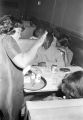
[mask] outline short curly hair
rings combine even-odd
[[[22,26],[21,25],[21,21],[16,19],[12,16],[6,16],[8,15],[4,16],[0,19],[0,34],[5,33],[7,33],[11,31],[11,29],[12,31],[14,27]]]
[[[63,93],[65,94],[66,98],[83,98],[83,71],[77,71],[73,73],[71,73],[65,77],[62,81],[62,83],[60,87]]]

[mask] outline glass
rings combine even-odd
[[[52,65],[51,67],[51,71],[54,73],[58,71],[57,66],[58,65]]]

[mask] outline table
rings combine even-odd
[[[57,91],[58,89],[58,87],[62,81],[62,80],[66,74],[73,73],[71,72],[79,71],[79,70],[83,71],[83,68],[79,66],[70,66],[68,67],[64,67],[70,69],[70,71],[65,72],[60,70],[60,68],[57,68],[55,72],[52,72],[51,68],[43,67],[38,67],[38,69],[40,69],[42,73],[42,75],[45,79],[47,82],[46,86],[43,88],[39,90],[34,91],[28,90],[25,88],[25,85],[26,83],[24,78],[24,92],[30,93],[33,92],[44,92],[53,91]]]
[[[75,120],[76,118],[79,119],[79,116],[81,120],[83,119],[83,99],[72,99],[67,100],[61,99],[62,100],[57,99],[42,101],[43,100],[35,101],[30,101],[26,99],[26,108],[28,119],[30,116],[30,120],[55,120],[53,119],[60,120]],[[30,93],[35,92],[35,93],[37,92],[41,94],[41,92],[45,93],[45,92],[47,93],[49,91],[57,91],[58,87],[58,86],[61,82],[65,75],[76,71],[81,71],[79,70],[83,71],[83,68],[82,68],[78,66],[68,66],[70,67],[65,67],[71,70],[67,72],[60,71],[60,68],[57,68],[56,72],[52,72],[51,69],[43,67],[38,67],[42,72],[42,76],[47,80],[47,84],[43,89],[35,91],[31,91],[26,89],[24,89],[25,92]],[[24,84],[26,84],[25,82],[24,80]]]
[[[83,99],[67,99],[65,100],[58,100],[42,101],[26,101],[26,109],[29,114],[26,115],[28,116],[31,118],[28,120],[83,120]]]

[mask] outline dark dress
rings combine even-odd
[[[12,61],[12,60],[15,56],[21,52],[20,48],[19,47],[16,42],[11,36],[5,35],[4,37],[0,36],[0,111],[3,112],[4,118],[4,120],[18,120],[19,113],[21,109],[23,102],[24,98],[23,93],[23,76],[22,71],[17,68]]]

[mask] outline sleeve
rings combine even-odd
[[[39,48],[33,62],[33,65],[38,65],[39,62],[44,62],[42,60],[42,56],[40,52],[40,50]]]
[[[70,66],[73,58],[73,52],[68,48],[66,49],[67,53],[67,56],[68,60]]]
[[[21,50],[19,46],[15,40],[10,36],[6,36],[4,40],[3,38],[3,42],[5,42],[3,44],[5,48],[7,54],[12,60],[17,54],[21,53]]]

